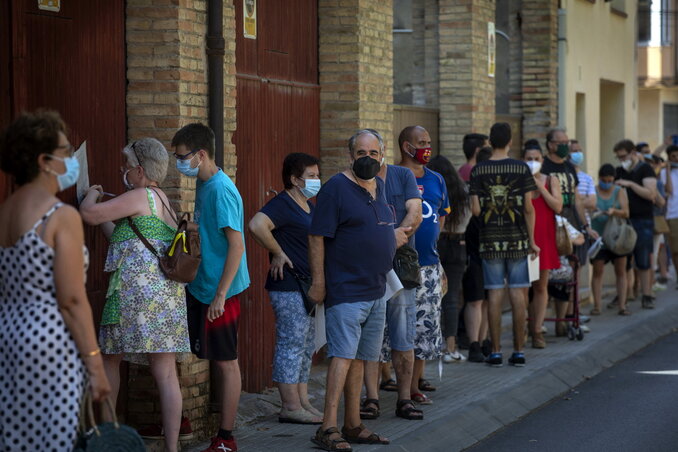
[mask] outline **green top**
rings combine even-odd
[[[166,241],[172,241],[176,233],[176,229],[170,226],[157,216],[157,212],[152,194],[150,189],[146,188],[149,204],[152,214],[139,216],[132,219],[132,221],[138,228],[145,238]],[[138,238],[130,226],[126,218],[117,221],[110,240],[112,244]]]
[[[596,206],[598,211],[604,212],[613,206],[616,210],[621,208],[618,198],[618,194],[621,187],[615,186],[612,194],[609,199],[603,199],[597,189],[597,202]],[[608,219],[608,215],[602,213],[591,220],[591,226],[601,237]]]

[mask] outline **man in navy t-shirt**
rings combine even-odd
[[[361,130],[352,136],[348,143],[351,168],[334,176],[324,184],[319,193],[309,233],[309,251],[311,272],[313,282],[308,294],[311,299],[320,303],[324,298],[328,355],[331,359],[327,375],[327,388],[323,423],[311,440],[322,447],[349,448],[345,441],[333,443],[342,438],[356,440],[370,436],[361,423],[359,407],[363,375],[363,361],[378,361],[383,337],[386,309],[386,274],[391,270],[396,244],[394,229],[395,218],[385,199],[384,182],[377,177],[384,154],[383,146],[374,130]],[[342,391],[345,396],[344,426],[341,435],[337,429],[337,408]],[[376,442],[387,444],[388,440],[377,436]]]
[[[424,167],[431,157],[431,137],[422,126],[409,126],[402,130],[399,137],[399,144],[401,155],[400,165],[410,170],[415,177],[422,196],[422,222],[415,234],[415,246],[419,256],[421,279],[421,286],[416,289],[416,331],[414,345],[415,361],[410,393],[413,400],[418,403],[427,404],[432,402],[419,391],[431,391],[436,389],[423,378],[425,361],[440,358],[442,351],[442,337],[440,321],[442,293],[441,272],[437,250],[437,241],[445,217],[450,211],[449,202],[446,185],[441,175]]]

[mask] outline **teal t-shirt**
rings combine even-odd
[[[241,233],[244,242],[244,209],[242,199],[235,185],[228,176],[220,170],[206,182],[198,180],[196,188],[195,220],[198,224],[201,243],[202,260],[195,279],[187,286],[193,296],[206,305],[211,303],[217,290],[227,257],[229,244],[225,234],[224,228],[230,228]],[[240,265],[227,294],[226,299],[238,294],[249,286],[250,282],[245,253],[243,253]]]

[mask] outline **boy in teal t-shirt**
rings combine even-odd
[[[214,132],[200,122],[185,126],[176,133],[172,141],[178,171],[188,177],[197,177],[195,215],[201,240],[202,261],[195,279],[186,287],[188,324],[192,352],[201,359],[209,359],[220,369],[222,389],[224,395],[221,410],[220,428],[207,451],[228,450],[238,450],[232,434],[241,390],[241,379],[237,356],[237,330],[240,311],[240,303],[237,295],[246,289],[250,283],[247,267],[244,240],[244,211],[241,196],[231,180],[214,162]]]

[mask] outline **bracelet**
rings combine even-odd
[[[100,354],[101,352],[100,348],[96,348],[96,349],[87,353],[83,354],[81,354],[81,358],[83,358],[92,357]]]

